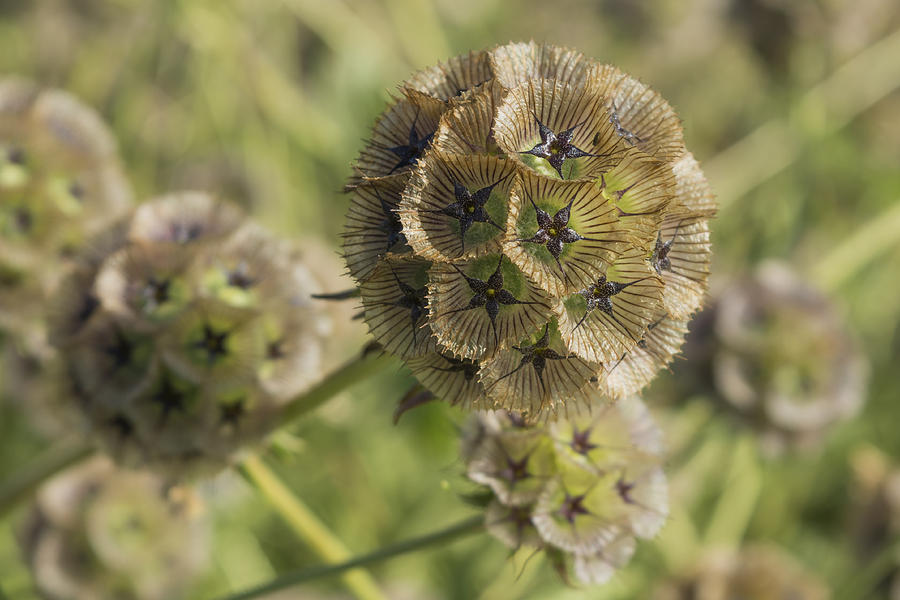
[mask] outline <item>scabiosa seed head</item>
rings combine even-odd
[[[39,346],[43,341],[42,310],[75,254],[92,243],[95,236],[131,207],[131,191],[120,167],[115,143],[109,131],[96,113],[62,91],[41,88],[29,82],[14,78],[0,78],[0,328],[13,332],[34,352],[44,351]]]
[[[678,116],[655,91],[614,67],[597,63],[572,50],[533,43],[516,43],[464,55],[414,74],[378,120],[347,187],[351,200],[344,235],[344,253],[349,271],[359,284],[366,323],[383,349],[404,359],[426,388],[449,402],[475,408],[516,410],[532,418],[586,403],[589,398],[621,398],[637,392],[678,352],[690,317],[702,305],[710,263],[709,220],[717,211],[714,197],[696,161],[686,149]]]
[[[239,448],[262,437],[272,427],[282,405],[317,379],[330,326],[327,314],[311,301],[310,295],[323,291],[290,247],[244,217],[240,210],[200,193],[177,193],[142,204],[120,228],[121,235],[103,257],[88,257],[69,277],[60,298],[53,339],[65,362],[73,395],[97,442],[126,463],[156,467],[174,476],[222,467]]]
[[[660,433],[642,403],[634,396],[545,425],[527,425],[518,414],[503,411],[478,414],[464,431],[462,454],[470,480],[488,487],[492,497],[486,509],[487,530],[513,549],[525,546],[546,551],[584,583],[602,583],[632,558],[636,538],[651,538],[659,532],[668,513],[667,483],[661,467],[663,449]]]
[[[698,374],[701,381],[711,384],[714,396],[743,423],[759,431],[767,451],[777,452],[789,447],[807,447],[820,441],[829,428],[854,416],[864,401],[867,364],[833,304],[822,292],[805,282],[786,265],[770,262],[761,265],[752,275],[725,288],[715,299],[711,307],[697,319],[700,324],[687,346],[689,368]]]
[[[149,473],[117,469],[107,458],[98,457],[58,475],[41,488],[20,536],[21,547],[43,597],[54,599],[86,599],[108,597],[138,600],[168,600],[182,597],[192,579],[201,573],[208,562],[210,533],[199,497],[188,488],[169,486],[161,479]]]

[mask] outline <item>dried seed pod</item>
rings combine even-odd
[[[589,413],[572,414],[549,425],[527,425],[517,413],[480,413],[469,427],[470,434],[464,437],[463,455],[469,479],[489,487],[492,499],[486,510],[486,526],[490,532],[514,549],[525,546],[541,549],[560,559],[564,569],[568,564],[583,583],[604,583],[616,569],[627,563],[634,551],[636,538],[651,538],[657,534],[668,513],[667,483],[661,467],[663,452],[660,433],[641,402],[632,397]]]
[[[14,78],[2,78],[0,82],[0,327],[19,336],[33,353],[45,354],[43,310],[75,254],[92,244],[97,235],[128,210],[132,202],[130,187],[120,167],[115,143],[111,134],[96,113],[62,91],[41,88],[29,82]]]
[[[688,347],[689,369],[702,384],[708,385],[723,407],[745,424],[759,431],[768,451],[777,452],[792,447],[816,445],[831,427],[854,416],[863,404],[867,364],[833,305],[824,294],[804,281],[786,265],[770,262],[762,265],[749,277],[726,288],[718,295],[708,312],[701,315],[701,326],[691,335]]]
[[[210,547],[210,528],[204,517],[200,499],[189,488],[168,486],[164,481],[146,472],[119,470],[106,458],[96,458],[54,477],[40,489],[27,522],[19,535],[22,549],[42,596],[53,599],[85,599],[111,597],[139,600],[168,600],[184,597],[192,579],[200,575],[207,565]]]
[[[685,148],[680,124],[672,108],[653,90],[615,68],[598,64],[571,50],[533,43],[515,43],[465,55],[415,74],[401,86],[402,95],[379,117],[347,187],[352,195],[343,244],[349,272],[358,282],[369,330],[385,350],[405,360],[430,391],[456,405],[525,411],[530,419],[589,402],[628,395],[643,386],[678,352],[687,322],[703,302],[710,259],[708,220],[715,214],[715,200],[696,161]],[[652,331],[666,317],[668,325]]]
[[[310,295],[323,291],[292,250],[258,226],[247,221],[238,209],[197,192],[172,195],[143,204],[120,230],[127,232],[104,258],[88,257],[63,286],[53,339],[65,363],[80,413],[90,426],[96,442],[127,464],[151,466],[175,477],[223,467],[243,445],[258,441],[273,427],[281,406],[319,377],[323,348],[330,329],[327,314],[310,300]]]

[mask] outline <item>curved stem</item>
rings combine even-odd
[[[240,470],[243,476],[266,497],[269,502],[304,542],[320,556],[327,561],[341,561],[350,557],[351,553],[344,545],[277,476],[265,464],[258,456],[252,455],[241,463]],[[342,574],[345,585],[359,600],[387,600],[370,574],[360,569]]]
[[[464,520],[445,529],[416,538],[410,539],[340,563],[313,567],[286,574],[267,583],[221,599],[222,600],[245,600],[258,597],[262,595],[321,578],[340,574],[357,567],[367,566],[397,556],[428,547],[441,545],[465,536],[484,531],[484,515],[478,515]]]
[[[279,429],[304,414],[313,410],[335,395],[356,383],[368,378],[389,365],[392,361],[392,357],[379,351],[364,351],[360,356],[350,361],[305,392],[291,400],[282,410],[278,424]]]
[[[67,440],[51,447],[17,471],[0,485],[0,518],[31,494],[46,480],[57,473],[91,455],[96,450],[88,445]]]

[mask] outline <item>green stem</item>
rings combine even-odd
[[[337,564],[316,566],[286,574],[268,583],[227,597],[221,600],[245,600],[324,577],[336,575],[357,567],[367,566],[397,556],[428,547],[441,545],[471,534],[483,531],[484,518],[481,514],[464,520],[443,530],[401,542]]]
[[[851,578],[840,586],[835,596],[836,600],[867,599],[874,596],[879,583],[892,572],[896,570],[900,561],[900,544],[887,545],[878,555],[865,562],[865,566],[858,571],[856,576]]]
[[[344,561],[352,555],[336,535],[331,532],[310,510],[265,464],[258,456],[250,455],[240,466],[241,473],[250,483],[260,491],[300,538],[321,557],[327,561]],[[342,574],[345,585],[359,600],[386,600],[371,575],[363,570],[355,570]]]
[[[87,445],[67,440],[51,447],[15,473],[0,485],[0,518],[33,493],[35,489],[47,479],[66,468],[89,456],[94,452],[94,448]]]
[[[389,355],[374,351],[362,354],[344,365],[307,391],[290,401],[282,410],[281,417],[278,421],[278,426],[281,427],[316,408],[332,397],[349,387],[373,375],[391,364],[392,359]]]

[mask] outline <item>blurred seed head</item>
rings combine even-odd
[[[42,88],[23,79],[0,77],[0,328],[13,333],[34,353],[45,352],[42,310],[75,254],[92,244],[95,237],[129,209],[132,201],[130,187],[120,167],[115,143],[110,132],[97,114],[65,92]]]
[[[192,579],[202,573],[209,561],[210,531],[200,499],[188,488],[170,486],[150,473],[117,469],[107,458],[98,457],[58,475],[40,489],[20,537],[20,545],[33,574],[35,584],[42,595],[49,599],[88,600],[111,597],[138,600],[171,600],[182,598]]]
[[[686,574],[672,578],[659,585],[652,596],[653,600],[729,600],[739,598],[743,600],[768,600],[779,599],[804,600],[827,600],[831,595],[824,583],[804,568],[792,557],[777,548],[766,546],[750,546],[736,551],[720,551],[707,554]]]
[[[786,265],[770,262],[762,265],[750,276],[727,287],[715,298],[712,306],[698,317],[698,326],[689,338],[687,369],[694,373],[693,383],[710,386],[724,408],[761,434],[764,445],[769,451],[776,452],[791,446],[798,447],[814,445],[835,425],[856,415],[864,400],[867,375],[867,363],[832,303],[823,293],[804,281]]]
[[[86,255],[62,286],[54,321],[53,340],[64,362],[75,403],[96,441],[125,464],[150,466],[175,476],[222,468],[242,446],[260,440],[275,424],[281,406],[320,377],[324,346],[331,333],[328,315],[309,298],[322,289],[291,247],[244,217],[241,210],[200,193],[185,191],[143,203],[112,237],[104,257]]]
[[[491,497],[485,513],[487,530],[511,548],[529,547],[545,551],[566,572],[571,571],[580,582],[601,585],[632,558],[637,538],[653,538],[660,530],[668,514],[667,482],[662,469],[663,452],[661,434],[639,399],[631,397],[545,425],[527,425],[519,414],[505,411],[478,413],[464,429],[461,452],[470,479],[489,488]]]
[[[668,103],[649,87],[614,67],[593,62],[574,50],[532,43],[510,44],[457,57],[412,75],[377,121],[347,187],[351,200],[344,235],[344,253],[350,275],[359,283],[366,322],[378,344],[406,361],[425,387],[449,402],[475,408],[516,410],[531,419],[574,407],[600,395],[616,399],[638,392],[678,353],[689,318],[702,304],[709,270],[710,250],[708,221],[716,212],[716,202],[703,173],[684,145],[680,121]]]

